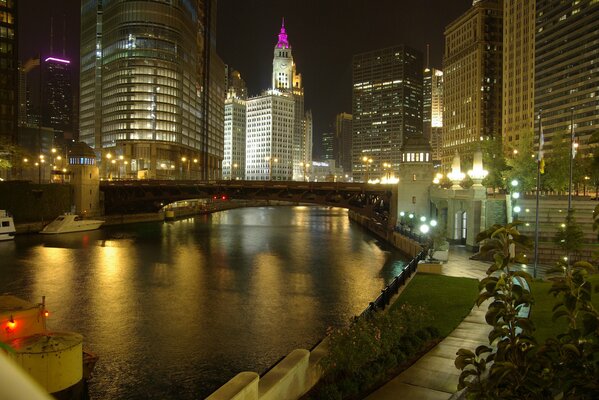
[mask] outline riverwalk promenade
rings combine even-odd
[[[456,394],[460,371],[455,367],[454,362],[457,351],[461,348],[474,349],[479,345],[488,343],[487,337],[491,327],[485,323],[484,318],[488,304],[484,304],[480,307],[475,305],[468,316],[463,320],[453,332],[411,366],[365,399],[370,400],[443,400],[457,398]],[[490,263],[468,259],[473,254],[461,246],[450,246],[448,262],[443,265],[442,275],[457,277],[465,277],[479,279],[484,278]],[[545,267],[541,267],[538,272],[538,276],[544,276]],[[532,270],[523,269],[532,274]]]

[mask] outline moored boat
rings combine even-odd
[[[58,217],[53,221],[44,227],[40,233],[45,234],[53,234],[77,232],[93,230],[97,229],[106,221],[100,220],[86,219],[79,215],[73,214],[65,214]]]
[[[14,221],[11,215],[5,210],[0,210],[0,241],[9,240],[13,239],[16,232]]]

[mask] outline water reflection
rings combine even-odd
[[[94,232],[49,237],[38,235],[18,237],[14,243],[0,243],[0,292],[7,292],[36,301],[45,294],[51,311],[50,328],[77,331],[84,335],[86,345],[101,357],[90,390],[92,398],[147,399],[201,399],[241,370],[262,371],[296,347],[309,348],[321,338],[329,325],[341,325],[360,312],[379,294],[381,289],[404,266],[400,255],[386,249],[359,227],[349,222],[346,211],[339,209],[303,207],[265,207],[234,210],[170,223],[151,223],[109,228]]]

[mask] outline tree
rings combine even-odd
[[[513,149],[511,157],[507,158],[506,162],[509,168],[503,173],[502,177],[506,182],[510,182],[515,179],[518,180],[520,191],[525,192],[530,191],[536,188],[537,169],[536,154],[532,152],[534,135],[530,132],[522,132],[520,141],[517,148]]]
[[[508,168],[502,147],[502,142],[500,137],[490,137],[480,143],[482,143],[483,163],[484,168],[488,171],[488,174],[482,183],[485,187],[489,187],[495,189],[500,188],[504,188],[505,186],[503,179],[503,175]]]
[[[579,224],[576,223],[574,216],[575,209],[569,209],[566,216],[566,221],[563,227],[558,230],[554,238],[554,243],[558,245],[566,254],[569,259],[571,254],[578,252],[583,245],[584,234],[582,229]]]
[[[562,192],[567,191],[569,183],[570,165],[571,151],[570,138],[562,133],[556,133],[553,137],[551,141],[552,144],[551,151],[546,158],[546,162],[544,182],[547,187],[552,190],[558,192]]]

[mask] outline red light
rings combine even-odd
[[[217,196],[213,196],[213,199],[216,200],[217,198]]]
[[[222,200],[226,200],[226,196],[224,194],[222,197]]]
[[[12,316],[11,317],[7,323],[7,330],[12,331],[15,329],[17,324],[16,321],[15,322]]]

